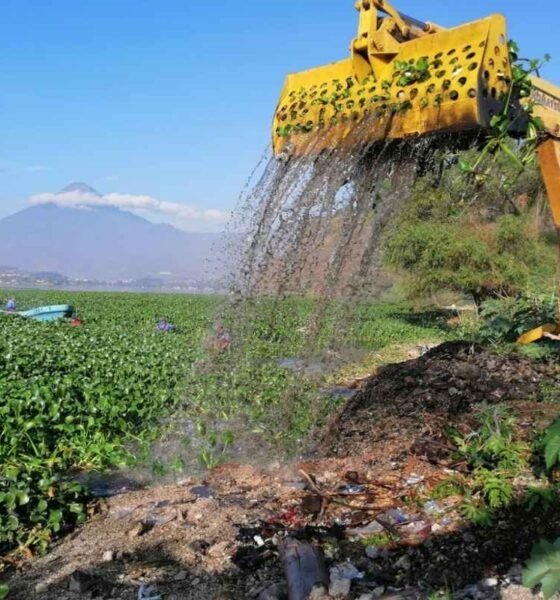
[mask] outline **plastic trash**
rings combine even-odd
[[[413,486],[423,482],[425,478],[422,476],[418,475],[414,473],[410,473],[412,474],[407,478],[406,483],[409,486]]]
[[[435,501],[429,501],[424,504],[424,510],[429,513],[435,515],[443,514],[446,511]]]
[[[397,524],[402,524],[409,521],[409,516],[400,509],[391,509],[386,512],[384,516],[392,523]]]
[[[364,573],[358,570],[351,562],[346,562],[337,564],[330,569],[330,578],[331,582],[339,580],[348,580],[361,579],[364,577]]]
[[[409,524],[403,527],[402,531],[409,545],[420,545],[426,540],[432,531],[432,527],[430,523],[423,521],[417,521]]]
[[[340,492],[348,494],[361,494],[365,493],[367,489],[366,486],[357,484],[347,484],[340,487],[339,490]]]
[[[355,528],[347,528],[346,532],[348,536],[360,538],[361,537],[367,537],[372,535],[381,534],[385,532],[385,528],[380,524],[376,521],[375,521],[363,527]]]
[[[162,596],[157,590],[155,586],[143,584],[139,589],[138,594],[138,600],[163,600]]]

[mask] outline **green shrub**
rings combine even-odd
[[[502,230],[511,227],[510,217],[503,217],[492,227],[482,231],[459,220],[441,223],[420,221],[400,224],[393,233],[387,244],[387,257],[390,265],[404,270],[409,274],[410,293],[424,296],[444,289],[470,294],[478,305],[488,298],[515,295],[527,286],[532,268],[539,253],[528,224],[520,220],[516,225],[520,232],[516,244],[509,245],[505,251],[502,247],[508,234]],[[502,227],[502,220],[508,223]]]
[[[545,296],[529,295],[522,295],[515,297],[495,299],[484,302],[481,308],[480,315],[483,321],[479,334],[488,341],[495,342],[514,342],[522,334],[545,323],[555,322],[557,318],[557,305],[556,298],[552,295]]]
[[[387,232],[386,243],[386,261],[389,266],[406,274],[410,296],[428,296],[438,291],[449,290],[470,295],[478,305],[487,299],[518,294],[530,285],[536,285],[540,289],[548,289],[555,273],[556,253],[545,237],[550,223],[541,219],[542,185],[537,169],[529,164],[522,171],[503,155],[485,159],[483,185],[451,168],[444,168],[441,179],[434,183],[432,176],[427,175],[417,181],[408,202]],[[469,163],[476,159],[477,153],[473,150],[460,153],[452,158]],[[443,164],[453,164],[453,159],[442,157]]]
[[[510,410],[504,407],[499,406],[484,409],[477,415],[480,425],[479,429],[466,436],[460,435],[456,433],[451,436],[457,446],[460,456],[465,458],[472,469],[483,469],[485,473],[491,474],[486,469],[495,469],[514,474],[518,472],[526,465],[530,452],[529,447],[516,439],[516,426],[517,420]]]
[[[462,483],[460,487],[452,479],[447,485],[451,492],[461,489],[464,497],[461,509],[463,517],[477,526],[486,527],[492,524],[494,511],[509,507],[516,497],[513,484],[515,477],[527,469],[530,452],[529,446],[518,440],[516,434],[516,420],[509,410],[502,407],[496,407],[480,411],[478,418],[481,427],[467,435],[452,434],[452,438],[458,449],[459,456],[466,459],[468,465],[472,470],[469,484]],[[441,490],[446,489],[442,483]]]

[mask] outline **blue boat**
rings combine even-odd
[[[53,321],[67,317],[71,317],[74,312],[74,308],[70,305],[53,305],[49,306],[39,307],[25,311],[20,311],[15,313],[22,317],[38,321]]]

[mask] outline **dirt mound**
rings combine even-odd
[[[475,406],[484,403],[490,404],[530,399],[545,381],[549,383],[560,380],[557,369],[547,365],[534,363],[523,357],[498,355],[479,345],[466,342],[448,342],[433,349],[420,358],[382,368],[332,419],[318,446],[318,451],[321,455],[342,457],[367,451],[371,444],[382,441],[389,431],[417,433],[428,426],[434,417],[444,416],[448,419],[468,412]]]

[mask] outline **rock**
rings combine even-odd
[[[482,587],[486,588],[490,588],[498,586],[499,582],[497,578],[493,577],[489,578],[487,578],[481,581],[481,583]]]
[[[411,566],[411,562],[409,557],[407,555],[403,555],[395,564],[395,567],[402,570],[406,571],[410,570]]]
[[[464,533],[462,537],[464,542],[468,543],[472,543],[476,541],[476,537],[471,533],[467,532],[465,533]]]
[[[475,584],[471,584],[455,594],[454,593],[454,597],[458,600],[469,598],[478,598],[480,591],[479,587]]]
[[[374,598],[380,598],[384,595],[385,591],[385,589],[383,586],[379,586],[373,590],[372,594]]]
[[[116,553],[113,551],[108,550],[103,553],[102,558],[102,562],[107,563],[113,562],[114,561],[116,557]]]
[[[190,492],[199,498],[207,499],[213,497],[214,492],[210,486],[204,485],[196,486],[191,488]]]
[[[151,586],[143,584],[140,588],[138,592],[138,597],[137,595],[138,600],[162,600],[162,597],[155,586]]]
[[[510,582],[515,583],[521,583],[522,575],[522,566],[518,564],[516,564],[511,567],[507,573],[507,576]]]
[[[365,593],[360,596],[359,596],[357,600],[374,600],[375,597],[373,593]]]
[[[35,585],[34,589],[36,593],[41,593],[46,592],[49,587],[49,583],[45,581],[41,581]]]
[[[321,512],[323,505],[323,500],[320,496],[316,495],[306,495],[302,500],[301,509],[304,514],[308,514],[316,516]]]
[[[142,521],[133,528],[128,532],[128,537],[132,539],[136,537],[140,537],[144,535],[150,531],[154,528],[154,523],[146,521]]]
[[[353,564],[349,562],[335,564],[330,570],[330,577],[331,581],[344,580],[363,579],[364,574],[357,569]]]
[[[351,579],[336,579],[332,581],[329,587],[329,595],[333,598],[341,599],[349,597],[351,589]]]
[[[276,583],[269,586],[260,592],[257,597],[257,600],[280,600],[283,594],[283,590],[281,584]]]
[[[225,542],[221,542],[214,545],[209,548],[207,554],[212,557],[218,557],[222,556],[226,554],[226,550],[228,546],[228,542],[223,541]]]
[[[357,569],[353,564],[349,562],[337,564],[330,569],[330,577],[331,583],[329,589],[329,595],[334,598],[347,598],[350,594],[351,587],[353,579],[361,579],[365,575]]]
[[[197,553],[205,555],[210,547],[210,545],[206,540],[200,539],[199,540],[195,540],[189,544],[190,549]]]
[[[328,596],[327,591],[322,585],[318,585],[313,588],[309,596],[309,600],[328,600],[326,599],[330,597]]]
[[[180,571],[174,576],[173,580],[176,581],[183,581],[187,579],[188,577],[188,572],[183,570],[181,571]]]
[[[500,598],[503,600],[542,600],[543,596],[542,593],[535,594],[530,590],[518,585],[513,585],[504,590],[500,590]]]
[[[90,590],[94,583],[94,577],[90,574],[84,571],[76,570],[70,577],[68,587],[69,591],[76,593],[82,594]]]
[[[367,557],[373,560],[374,560],[380,557],[382,553],[380,549],[374,546],[371,546],[366,548],[365,553]]]

